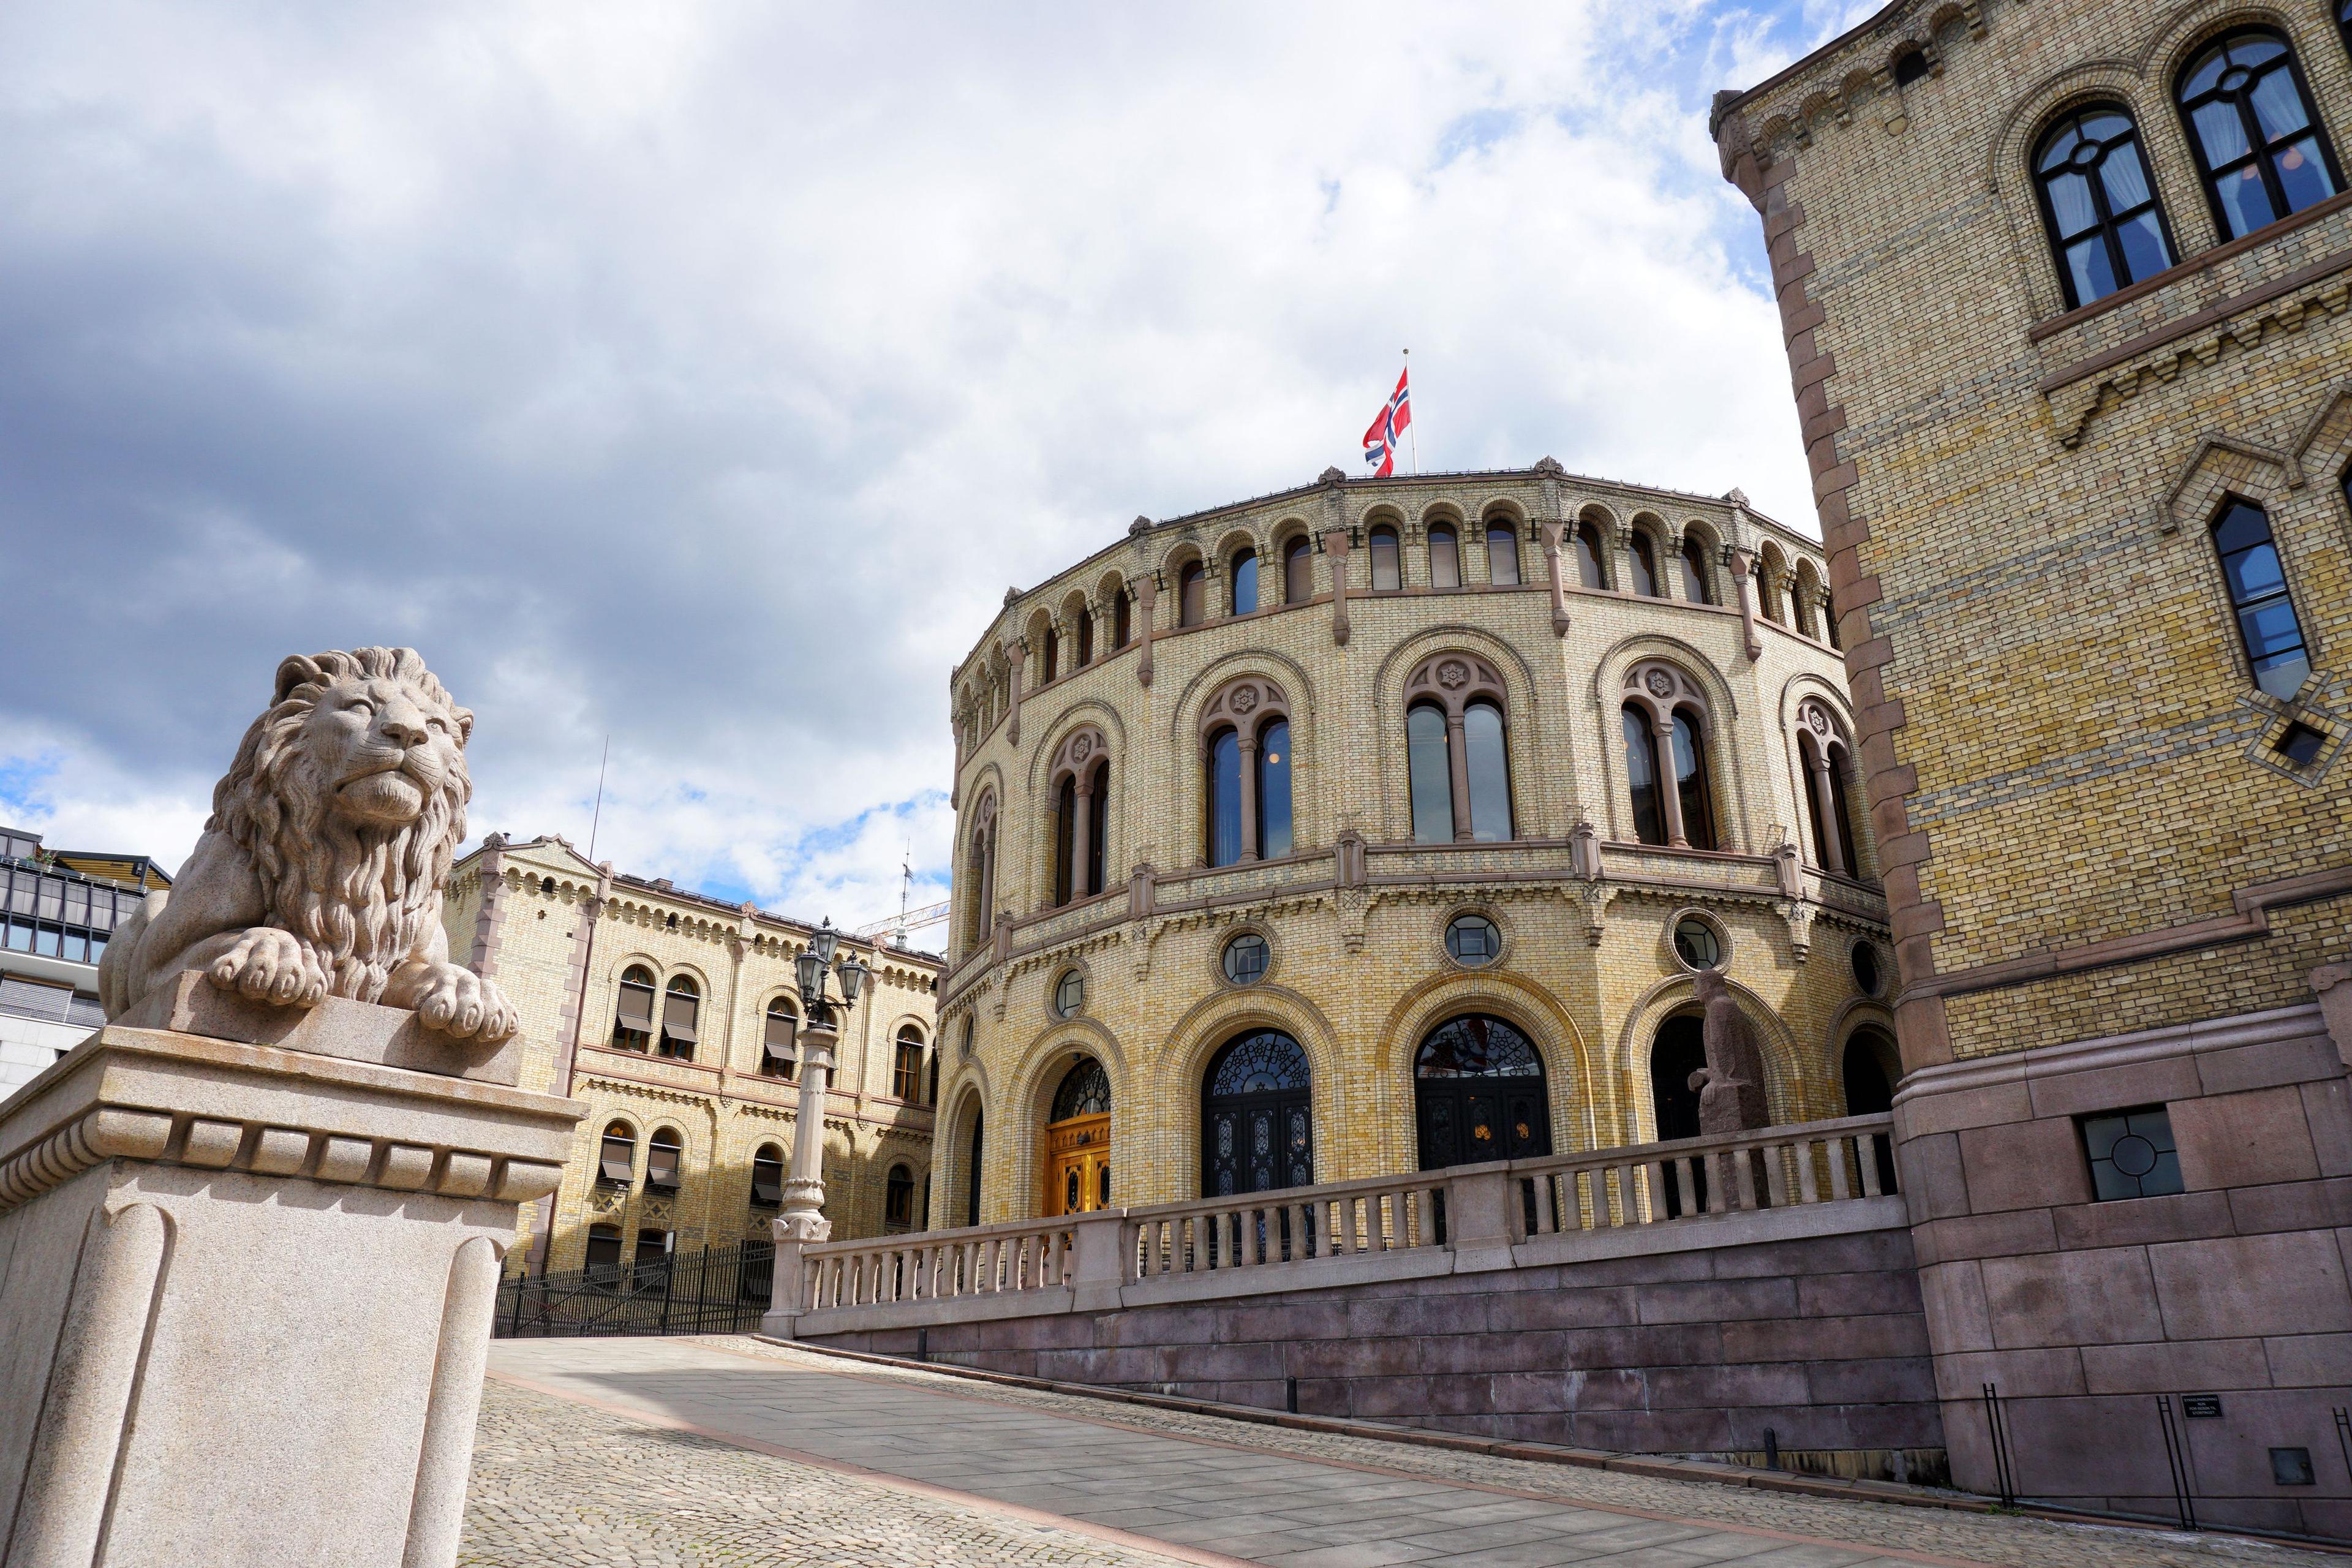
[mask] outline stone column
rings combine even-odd
[[[1345,527],[1325,530],[1322,539],[1326,553],[1331,563],[1333,616],[1332,634],[1335,644],[1344,646],[1349,640],[1350,629],[1347,610],[1349,533]]]
[[[444,1568],[455,1560],[501,1258],[514,1234],[517,1206],[554,1190],[583,1105],[518,1089],[521,1039],[488,1047],[425,1028],[414,1012],[331,996],[307,1009],[254,1004],[185,973],[161,984],[0,1107],[0,1315],[9,1352],[1,1363],[0,1518],[10,1519],[7,1563],[146,1568],[344,1563]]]
[[[1255,862],[1258,858],[1256,847],[1256,826],[1257,805],[1255,768],[1257,743],[1254,736],[1237,731],[1239,755],[1239,785],[1241,814],[1241,838],[1239,860],[1244,863]]]
[[[1451,801],[1454,818],[1454,841],[1460,843],[1473,841],[1466,761],[1466,742],[1464,715],[1460,712],[1448,710],[1446,720],[1448,744]]]
[[[836,1025],[811,1020],[801,1031],[798,1043],[798,1100],[791,1167],[782,1189],[782,1213],[772,1225],[776,1242],[814,1243],[830,1238],[831,1222],[824,1215],[825,1190],[822,1163],[824,1120],[838,1032]]]
[[[1151,683],[1157,583],[1155,574],[1147,574],[1137,580],[1138,615],[1140,624],[1140,647],[1138,667],[1139,684],[1148,688]]]
[[[1016,637],[1012,642],[1008,650],[1012,664],[1011,671],[1008,740],[1012,744],[1018,745],[1020,733],[1020,712],[1024,683],[1024,668],[1028,651],[1024,638]]]
[[[1654,743],[1663,811],[1670,845],[1679,847],[1689,847],[1679,797],[1679,790],[1674,753],[1671,716],[1654,716]]]
[[[1093,799],[1093,775],[1087,772],[1075,780],[1074,795],[1075,804],[1071,839],[1071,874],[1072,901],[1082,900],[1097,890],[1091,885],[1089,877]]]
[[[1814,795],[1820,808],[1811,814],[1814,818],[1812,825],[1824,869],[1843,875],[1848,871],[1835,829],[1834,803],[1830,762],[1822,749],[1808,745],[1804,749],[1804,760],[1811,772],[1815,785]]]
[[[1565,597],[1562,556],[1563,523],[1547,522],[1540,525],[1542,546],[1545,556],[1551,605],[1552,626],[1556,636],[1565,636],[1570,624]]]
[[[1731,548],[1727,553],[1742,622],[1744,649],[1751,662],[1760,657],[1762,645],[1756,623],[1755,592],[1751,581],[1754,576],[1755,556],[1753,552],[1743,548]]]

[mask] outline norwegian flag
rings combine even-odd
[[[1396,444],[1412,423],[1407,372],[1402,373],[1392,395],[1363,437],[1364,460],[1373,470],[1370,477],[1388,477],[1392,474]]]

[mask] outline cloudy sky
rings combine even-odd
[[[1714,494],[1738,484],[1768,512],[1811,529],[1804,471],[1752,213],[1718,176],[1703,121],[1715,88],[1754,81],[1870,8],[1589,0],[1457,6],[240,4],[21,3],[0,9],[0,541],[11,590],[0,624],[0,817],[64,846],[182,857],[281,655],[374,642],[413,643],[477,715],[472,830],[588,837],[602,749],[611,747],[596,854],[627,869],[853,925],[895,910],[901,848],[911,842],[919,901],[941,896],[949,844],[947,678],[1002,598],[1119,535],[1136,514],[1165,517],[1360,467],[1356,441],[1412,348],[1423,468],[1521,466],[1549,452],[1575,469]]]

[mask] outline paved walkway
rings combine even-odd
[[[1365,1568],[1423,1563],[1457,1568],[1817,1568],[1958,1562],[2015,1568],[2215,1568],[2223,1563],[2341,1567],[2345,1559],[2237,1542],[1803,1497],[1459,1454],[992,1385],[920,1370],[866,1365],[742,1339],[499,1342],[493,1349],[462,1562],[474,1564],[1103,1564],[1127,1568],[1247,1563],[1276,1568]]]

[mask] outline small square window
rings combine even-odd
[[[2080,1126],[2094,1180],[2095,1199],[2105,1201],[2179,1194],[2185,1191],[2167,1108],[2152,1106],[2082,1119]]]
[[[2310,766],[2325,748],[2327,737],[2320,731],[2301,722],[2293,722],[2273,741],[2272,750],[2289,766],[2299,769]]]

